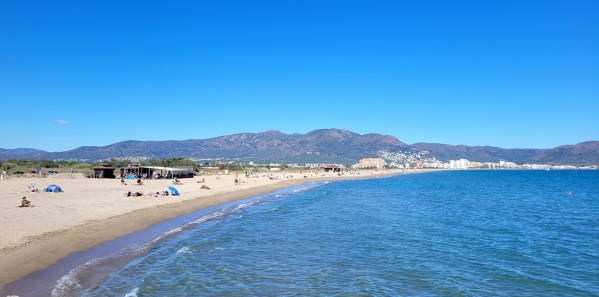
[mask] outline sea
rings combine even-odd
[[[123,296],[127,297],[142,296],[599,296],[599,170],[534,171],[514,170],[465,170],[408,174],[382,178],[310,183],[201,211],[169,221],[87,252],[65,260],[55,269],[33,275],[10,286],[15,288],[44,279],[47,285],[30,294],[45,292],[55,296]]]

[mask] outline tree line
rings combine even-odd
[[[117,168],[126,167],[134,162],[128,160],[114,159],[114,158],[106,160],[95,162],[74,161],[45,159],[36,160],[32,159],[24,159],[11,159],[0,161],[0,170],[5,171],[18,171],[32,170],[37,168],[48,169],[70,168],[85,169],[91,169],[102,164]],[[137,162],[143,166],[152,166],[173,167],[192,166],[197,173],[205,167],[214,167],[220,170],[241,171],[254,167],[249,164],[216,162],[213,163],[205,162],[201,164],[190,159],[180,158],[166,158],[162,159],[156,159],[144,160]],[[286,167],[285,164],[279,167]]]

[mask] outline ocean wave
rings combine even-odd
[[[190,249],[188,247],[184,247],[180,249],[175,253],[179,254],[183,254],[190,253]]]
[[[131,291],[124,295],[124,297],[136,297],[138,296],[137,293],[139,289],[140,288],[135,288],[131,290]]]
[[[150,241],[142,244],[130,245],[124,248],[118,253],[99,258],[92,259],[81,265],[77,266],[59,279],[51,293],[51,297],[59,297],[76,296],[85,289],[95,285],[94,280],[98,281],[102,278],[92,277],[99,267],[113,267],[114,270],[135,258],[144,254],[157,244],[162,241],[174,235],[191,228],[192,226],[204,223],[208,221],[224,217],[230,214],[238,212],[246,208],[257,204],[269,198],[278,198],[288,194],[292,194],[307,191],[331,182],[325,181],[323,182],[316,182],[286,189],[273,193],[253,197],[247,200],[229,205],[172,229],[165,231]],[[190,252],[188,247],[183,247],[175,253],[186,253]],[[137,296],[137,287],[124,296]],[[222,250],[223,248],[216,247],[212,252]],[[84,283],[82,280],[91,278]],[[102,269],[109,272],[112,269]]]
[[[221,247],[216,247],[216,248],[208,250],[208,251],[205,252],[210,253],[223,250],[225,249]]]
[[[55,286],[51,293],[51,297],[62,297],[74,295],[85,287],[81,280],[84,278],[83,276],[91,271],[95,267],[101,265],[105,265],[116,260],[117,259],[124,256],[124,251],[117,255],[113,255],[105,257],[92,259],[81,265],[71,270],[68,274],[63,276],[57,281]]]

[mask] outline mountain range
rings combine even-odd
[[[180,157],[199,159],[241,160],[259,162],[327,162],[350,163],[366,157],[378,157],[382,151],[415,153],[426,151],[429,155],[442,161],[464,158],[474,161],[495,162],[502,160],[523,163],[586,165],[599,164],[599,141],[588,141],[573,145],[560,146],[550,149],[509,149],[487,146],[452,145],[435,143],[422,143],[406,144],[392,136],[373,133],[363,135],[340,129],[320,129],[304,134],[287,134],[274,130],[257,133],[241,133],[206,139],[154,141],[140,141],[130,140],[103,146],[84,146],[71,150],[60,152],[50,152],[34,149],[23,148],[17,149],[0,149],[0,161],[12,158],[37,159],[55,159],[93,161],[115,158],[157,158]]]

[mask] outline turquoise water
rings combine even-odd
[[[306,191],[277,196],[205,221],[160,242],[143,255],[128,263],[86,292],[84,296],[196,296],[205,295],[238,296],[245,295],[278,296],[304,295],[383,296],[599,296],[599,171],[449,171],[398,176],[390,178],[335,182]]]

